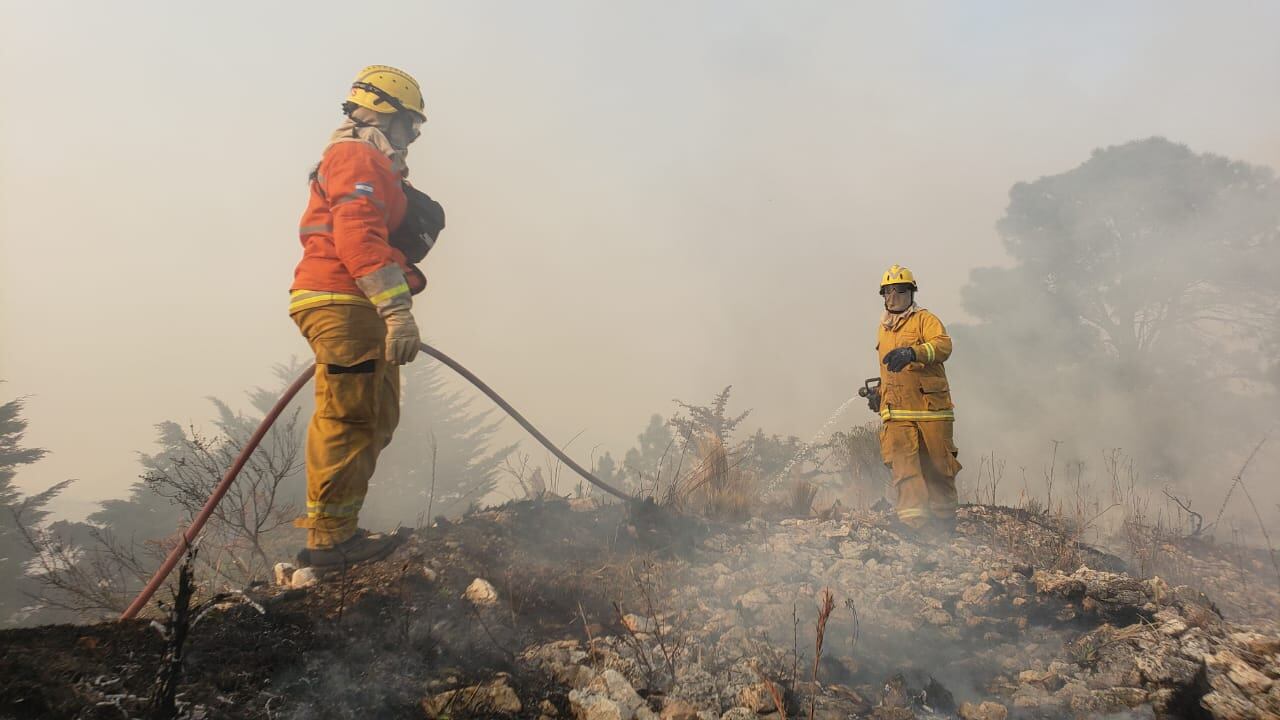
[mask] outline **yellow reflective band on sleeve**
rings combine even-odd
[[[930,343],[926,343],[922,345],[926,355],[924,362],[932,362],[935,360],[936,354],[934,346]]]
[[[906,410],[891,408],[885,408],[880,411],[881,418],[886,421],[891,420],[922,421],[955,420],[953,409],[935,411],[919,410]]]
[[[407,283],[402,283],[378,293],[369,298],[375,305],[381,305],[397,295],[404,294],[409,294],[410,290]]]
[[[332,225],[323,225],[301,226],[299,229],[299,235],[304,237],[308,235],[326,233],[332,233]]]
[[[921,508],[898,508],[896,511],[897,516],[902,519],[912,519],[925,516],[926,514],[925,510]]]
[[[359,305],[373,307],[373,303],[363,296],[343,293],[301,290],[291,291],[289,310],[290,314],[306,308],[334,304]]]

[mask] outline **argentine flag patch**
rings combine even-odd
[[[372,196],[374,192],[374,188],[372,184],[373,183],[359,182],[354,185],[354,191],[356,194]]]

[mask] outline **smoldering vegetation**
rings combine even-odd
[[[932,543],[891,530],[877,424],[856,422],[857,403],[810,438],[770,430],[729,387],[678,402],[641,425],[632,449],[580,448],[597,476],[636,497],[634,508],[611,504],[542,451],[498,442],[501,419],[427,362],[406,369],[404,420],[371,485],[364,525],[413,528],[412,540],[388,561],[314,586],[277,565],[302,543],[290,522],[304,493],[299,452],[310,407],[305,400],[274,430],[211,523],[193,563],[195,605],[246,588],[252,602],[218,603],[195,632],[173,707],[217,716],[354,716],[373,706],[388,716],[774,717],[1088,717],[1108,713],[1166,717],[1264,717],[1277,710],[1276,625],[1280,570],[1273,544],[1280,499],[1274,478],[1280,339],[1280,186],[1272,170],[1152,138],[1098,150],[1078,167],[1014,186],[999,229],[1010,263],[972,271],[963,299],[969,321],[947,323],[958,349],[947,367],[957,404],[963,510],[960,537]],[[22,400],[0,405],[0,540],[11,583],[0,595],[0,608],[12,625],[111,619],[125,607],[217,481],[279,389],[255,390],[248,415],[217,401],[210,431],[163,422],[131,493],[77,524],[49,516],[46,504],[63,486],[25,498],[13,488],[16,472],[42,455],[23,444]],[[89,705],[143,713],[170,637],[134,625],[15,633],[1,672],[15,679],[5,707],[42,702],[49,715],[72,717]],[[66,675],[66,684],[41,676],[22,652]],[[294,362],[277,368],[280,388],[302,369]],[[175,623],[171,607],[147,609],[162,625]]]
[[[1240,594],[1241,566],[1193,547],[1176,549],[1197,587],[1126,574],[1123,560],[1075,540],[1056,520],[1002,507],[972,505],[962,509],[958,537],[943,540],[903,536],[885,511],[830,511],[823,517],[786,517],[783,505],[756,506],[768,515],[743,521],[711,521],[642,503],[631,506],[549,497],[506,504],[416,531],[387,559],[317,579],[282,565],[271,583],[254,583],[236,597],[209,598],[207,581],[196,598],[168,597],[157,620],[6,631],[0,658],[0,709],[17,717],[84,717],[86,712],[133,717],[195,717],[586,718],[872,717],[876,718],[1265,717],[1274,711],[1280,637],[1273,624],[1280,593],[1263,582]],[[1199,587],[1209,587],[1214,598],[1247,593],[1253,605],[1229,618]],[[159,711],[166,687],[173,714]]]

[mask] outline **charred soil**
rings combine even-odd
[[[1275,717],[1280,705],[1280,637],[1274,624],[1275,590],[1259,572],[1249,604],[1258,613],[1225,617],[1209,590],[1126,574],[1123,559],[1070,539],[1044,518],[986,506],[964,507],[955,537],[908,537],[878,512],[712,526],[646,506],[578,507],[562,499],[510,504],[412,532],[388,558],[328,575],[316,584],[298,588],[265,583],[246,589],[244,599],[218,605],[190,629],[177,698],[182,718],[424,718],[428,717],[637,718],[807,717],[812,706],[815,717],[1093,717],[1114,712],[1140,717]],[[158,622],[140,620],[84,626],[50,626],[0,632],[0,718],[154,718],[151,699],[167,644]],[[1222,559],[1215,554],[1199,567],[1192,547],[1178,567],[1205,576]]]

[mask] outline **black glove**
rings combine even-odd
[[[871,411],[877,413],[879,412],[881,400],[878,390],[871,390],[867,396],[868,406]]]
[[[916,361],[916,356],[912,347],[902,347],[891,351],[884,357],[883,362],[891,372],[898,372],[902,370],[911,362]]]

